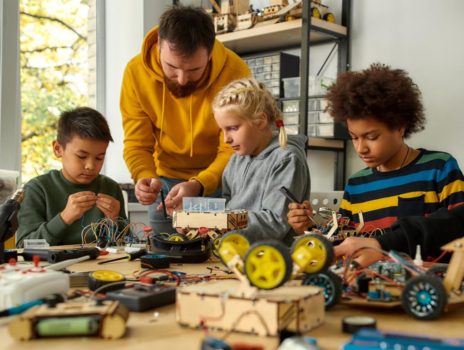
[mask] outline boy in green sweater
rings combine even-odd
[[[83,228],[104,218],[108,218],[116,222],[118,218],[126,219],[122,192],[118,184],[113,180],[100,174],[109,142],[113,140],[107,123],[104,117],[97,111],[87,107],[82,107],[62,113],[58,122],[57,138],[53,143],[54,155],[62,160],[62,171],[54,170],[30,180],[24,187],[25,195],[18,216],[19,225],[16,235],[16,247],[22,247],[24,239],[44,239],[51,245],[82,244],[81,235]]]

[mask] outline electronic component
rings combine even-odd
[[[464,348],[464,339],[450,338],[434,338],[421,335],[417,335],[400,333],[387,333],[372,329],[362,329],[353,335],[351,340],[343,346],[343,350],[357,350],[380,349],[405,349],[428,350],[455,350]]]
[[[113,300],[117,300],[124,305],[130,310],[139,312],[175,303],[176,297],[176,289],[175,287],[159,285],[146,285],[138,284],[131,287],[109,292],[106,295],[107,299]]]
[[[145,255],[140,258],[141,262],[141,268],[154,269],[160,269],[169,268],[170,264],[169,258],[165,255],[157,254],[147,254],[149,255]]]
[[[170,241],[164,238],[160,235],[155,235],[150,238],[152,252],[156,254],[160,254],[168,256],[171,263],[201,263],[206,261],[210,257],[211,249],[211,242],[200,237],[191,240],[181,241]]]
[[[129,312],[125,306],[116,301],[99,301],[93,304],[62,303],[50,306],[46,305],[37,306],[27,311],[11,321],[9,325],[9,331],[12,337],[17,340],[27,340],[38,338],[69,336],[99,336],[106,339],[120,338],[124,335]]]
[[[124,256],[112,259],[101,261],[97,263],[99,264],[104,264],[117,261],[124,260],[131,261],[139,258],[147,253],[145,249],[139,249],[138,251],[130,252],[125,254]]]
[[[38,266],[38,260],[35,267],[23,267],[12,264],[3,265],[0,271],[0,310],[21,305],[27,302],[43,298],[51,294],[58,293],[58,294],[67,292],[69,288],[69,278],[67,274],[58,271],[48,270]]]
[[[25,248],[21,254],[26,261],[31,261],[34,256],[39,256],[41,260],[46,261],[50,263],[55,263],[71,259],[80,258],[78,257],[88,256],[92,259],[96,259],[100,254],[99,249],[95,248],[88,248],[66,249],[62,250],[48,249],[31,249]]]

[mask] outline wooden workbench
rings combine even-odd
[[[132,312],[129,318],[126,336],[122,339],[107,341],[101,339],[81,337],[75,338],[62,338],[34,340],[27,342],[16,342],[11,338],[5,325],[5,320],[0,321],[1,350],[43,349],[52,350],[110,349],[114,350],[118,349],[143,350],[150,349],[167,350],[198,350],[204,335],[203,331],[183,328],[176,323],[175,316],[175,305],[170,305],[156,310],[158,314],[156,318],[153,311],[138,313]],[[324,325],[306,334],[317,338],[321,349],[339,349],[351,337],[341,332],[341,321],[343,317],[355,315],[368,315],[376,318],[378,328],[384,331],[397,332],[404,332],[441,337],[464,337],[464,307],[457,306],[443,315],[438,321],[417,321],[408,316],[400,309],[377,309],[355,308],[344,305],[337,305],[331,310],[326,313]],[[139,269],[139,263],[121,261],[98,266],[95,261],[87,261],[69,267],[70,271],[91,271],[99,269],[107,269],[121,272],[130,275]],[[278,341],[274,338],[265,338],[243,334],[233,333],[227,337],[227,342],[244,342],[263,345],[266,350],[277,349]],[[185,265],[172,265],[171,270],[183,271],[188,273],[205,274],[209,273],[208,266],[222,266],[217,262],[207,264]],[[221,337],[224,333],[213,333],[212,335]]]

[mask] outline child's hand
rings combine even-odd
[[[65,209],[60,213],[61,218],[67,225],[71,224],[82,217],[85,213],[95,205],[97,200],[97,196],[93,192],[87,191],[81,191],[73,194],[69,196]]]
[[[97,196],[96,204],[97,208],[101,210],[104,214],[106,218],[107,217],[113,220],[116,220],[119,216],[121,204],[120,204],[119,200],[118,200],[111,196],[106,194],[99,193]]]
[[[348,237],[339,245],[334,247],[334,252],[336,259],[344,257],[348,257],[352,256],[356,262],[358,262],[361,266],[366,267],[379,260],[383,257],[380,244],[377,240],[373,238],[357,237]]]
[[[290,203],[288,207],[289,210],[287,216],[288,221],[289,225],[293,228],[295,232],[299,234],[303,234],[309,227],[314,226],[310,218],[313,216],[312,209],[311,205],[309,201],[305,200],[302,204],[296,203]]]

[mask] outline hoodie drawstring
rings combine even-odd
[[[163,134],[164,119],[165,103],[165,92],[166,86],[163,82],[162,102],[161,119],[160,139],[160,144]]]
[[[193,93],[190,97],[190,102],[189,106],[190,108],[189,112],[190,120],[190,158],[194,157],[193,156],[193,130],[192,113],[193,95]]]

